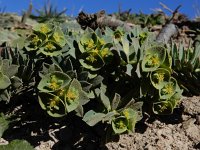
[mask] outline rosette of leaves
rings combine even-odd
[[[154,87],[154,88],[158,89],[162,89],[160,88],[164,87],[165,83],[169,81],[171,75],[169,71],[166,69],[162,68],[158,68],[157,70],[151,72],[150,76],[150,80],[152,84]]]
[[[175,109],[177,105],[180,100],[183,91],[181,90],[176,91],[169,99],[168,99],[156,102],[153,103],[153,112],[156,114],[161,115],[165,115],[172,114],[174,109],[174,107]]]
[[[115,134],[119,134],[123,133],[127,131],[129,132],[133,132],[134,131],[136,122],[138,121],[137,116],[138,115],[136,111],[131,108],[127,108],[125,109],[121,112],[120,116],[115,118],[115,119],[112,120],[112,128]]]
[[[176,79],[172,77],[171,77],[168,82],[164,82],[162,88],[159,89],[159,93],[160,99],[169,99],[176,91],[177,85],[178,87]]]
[[[105,32],[106,35],[110,37],[113,42],[116,43],[120,42],[122,37],[125,36],[126,32],[125,34],[124,28],[120,27],[116,27],[118,28],[114,30],[114,31],[108,27],[106,27]]]
[[[162,115],[166,115],[174,113],[173,112],[173,108],[174,108],[171,103],[170,101],[159,101],[161,102],[157,102],[153,103],[153,111],[155,114]]]
[[[61,117],[74,110],[77,111],[78,115],[83,115],[83,110],[82,105],[86,104],[89,100],[86,93],[83,91],[81,85],[78,80],[74,79],[73,80],[66,74],[62,72],[56,71],[51,73],[50,73],[43,76],[38,86],[39,92],[39,102],[42,108],[47,111],[47,112],[50,116],[57,117]]]
[[[62,48],[65,46],[66,42],[64,34],[59,26],[54,25],[49,23],[50,24],[46,24],[42,23],[41,24],[37,24],[37,25],[33,27],[33,33],[27,37],[27,38],[25,41],[25,47],[27,51],[35,51],[37,55],[38,54],[42,54],[46,56],[57,56],[61,54],[62,54]]]
[[[106,41],[99,32],[99,36],[93,31],[88,31],[82,36],[78,44],[81,54],[79,61],[83,67],[92,71],[96,71],[102,68],[105,64],[109,62],[111,56],[113,55],[109,48],[113,47],[111,43],[106,43]]]
[[[172,77],[171,76],[168,82],[164,82],[162,87],[159,90],[159,99],[158,101],[153,103],[153,112],[156,114],[162,115],[165,114],[172,114],[174,109],[179,101],[182,95],[183,89],[182,91],[177,83],[176,79]]]
[[[118,94],[116,92],[114,97],[110,102],[110,100],[105,94],[106,91],[105,86],[101,86],[103,87],[97,92],[95,93],[99,93],[99,96],[106,109],[106,112],[104,109],[104,112],[95,112],[94,110],[90,110],[84,115],[83,119],[88,125],[93,126],[100,122],[106,123],[111,126],[115,134],[119,134],[129,131],[127,132],[132,132],[134,131],[136,122],[141,119],[139,114],[142,106],[142,103],[133,101],[133,100],[130,101],[126,104],[122,106],[122,103],[124,103],[124,99],[121,99],[121,96]]]
[[[68,75],[62,72],[56,71],[55,72],[47,74],[43,76],[42,77],[42,78],[39,84],[38,83],[38,88],[40,91],[47,92],[47,93],[56,91],[64,87],[70,83],[71,79]]]
[[[151,47],[145,51],[145,54],[143,59],[142,62],[141,67],[142,65],[142,71],[145,72],[149,72],[157,70],[164,62],[166,58],[166,53],[167,53],[165,48],[161,46],[155,46]]]
[[[43,42],[44,41],[45,41],[47,37],[46,36],[45,34],[38,32],[35,31],[34,33],[28,36],[25,42],[25,47],[27,51],[37,51]]]
[[[81,110],[81,112],[76,112],[80,114],[77,114],[83,116],[83,110],[82,105],[84,105],[89,102],[89,99],[86,93],[86,92],[83,91],[81,85],[79,81],[75,79],[73,79],[70,84],[65,93],[64,98],[66,104],[66,108],[68,112],[70,112],[77,109],[77,111]]]
[[[67,75],[62,72],[56,71],[55,72],[44,75],[38,85],[39,93],[39,102],[42,108],[47,111],[48,114],[54,117],[59,117],[63,116],[67,113],[66,110],[64,102],[59,96],[55,94],[57,91],[63,91],[63,88],[69,84],[71,80],[71,78]],[[58,92],[60,93],[62,92]]]

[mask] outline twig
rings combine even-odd
[[[31,16],[32,8],[33,8],[32,1],[30,1],[29,7],[27,11],[23,14],[21,21],[21,23],[26,23],[27,18],[29,18],[30,14]]]
[[[169,23],[173,20],[175,16],[178,12],[178,9],[183,5],[180,5],[173,11],[172,16],[168,22],[166,23]]]
[[[170,23],[174,18],[177,13],[178,13],[178,8],[179,10],[182,5],[179,5],[174,11],[168,7],[164,4],[160,2],[160,4],[163,8],[167,10],[171,13],[172,13],[172,16],[169,20],[169,22],[168,20],[166,24]]]
[[[173,9],[172,11],[171,9],[161,2],[159,4],[165,9],[169,11],[171,13],[173,13]]]
[[[176,26],[172,23],[172,21],[177,13],[178,13],[178,9],[182,6],[180,5],[173,11],[170,9],[165,5],[161,3],[161,6],[162,4],[164,8],[168,10],[172,13],[172,17],[167,21],[165,25],[162,29],[158,35],[156,39],[157,42],[162,43],[168,43],[170,39],[173,35],[177,35],[178,34],[178,30]]]

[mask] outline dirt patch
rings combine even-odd
[[[180,105],[183,109],[182,116],[181,114],[182,122],[173,124],[165,122],[161,122],[160,120],[156,120],[151,123],[145,123],[147,124],[147,128],[145,132],[143,133],[134,133],[126,135],[122,135],[120,136],[120,140],[117,142],[111,142],[106,144],[107,148],[110,150],[145,150],[143,149],[150,150],[187,150],[200,149],[200,127],[199,123],[200,109],[200,97],[194,97],[190,98],[183,98]]]
[[[48,123],[44,116],[42,116],[40,121],[34,121],[33,123],[23,127],[24,128],[12,129],[5,137],[0,139],[0,144],[8,144],[9,141],[16,138],[26,139],[29,142],[34,146],[36,150],[145,150],[191,150],[200,149],[200,97],[183,97],[179,106],[176,110],[175,108],[174,114],[167,116],[156,116],[152,117],[145,121],[137,124],[135,133],[121,135],[117,138],[106,144],[102,144],[101,140],[103,136],[101,131],[103,130],[100,126],[96,128],[91,128],[86,125],[82,125],[82,123],[77,120],[70,120],[76,123],[72,125],[67,123],[64,119],[61,125],[56,125],[54,121],[50,120]],[[41,126],[43,121],[44,127]],[[50,124],[50,126],[46,126],[46,124]],[[28,118],[33,118],[29,116]],[[40,114],[43,112],[39,112]]]

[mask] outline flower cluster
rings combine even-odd
[[[80,84],[78,80],[74,79],[73,80],[66,74],[62,72],[56,71],[42,76],[42,78],[38,86],[39,92],[39,100],[41,107],[47,111],[49,115],[53,116],[54,117],[59,117],[63,116],[79,107],[81,107],[80,100],[81,98],[81,101],[89,101],[89,100],[86,95],[86,94],[82,89]]]
[[[27,51],[36,51],[36,54],[42,54],[46,56],[56,56],[62,54],[62,48],[66,43],[65,37],[60,27],[51,24],[47,24],[41,23],[43,24],[39,24],[34,27],[33,26],[33,31],[26,39],[25,43],[25,47]]]
[[[153,109],[154,113],[159,114],[169,114],[173,112],[174,106],[175,108],[178,101],[179,101],[182,94],[182,89],[181,91],[179,87],[175,78],[171,77],[171,61],[169,57],[169,55],[167,51],[164,47],[158,46],[154,46],[147,50],[143,60],[142,63],[142,70],[145,72],[150,74],[150,80],[151,84],[155,89],[155,93],[159,93],[158,94],[157,98],[154,94],[153,103]]]
[[[99,70],[101,68],[107,63],[109,62],[110,56],[112,56],[113,55],[109,48],[113,47],[111,43],[107,43],[103,36],[96,36],[98,35],[94,32],[88,32],[88,33],[83,35],[80,40],[78,44],[79,44],[79,48],[82,54],[80,60],[79,60],[83,67],[89,69],[93,71]]]

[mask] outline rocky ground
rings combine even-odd
[[[122,135],[120,136],[120,140],[117,142],[111,142],[105,145],[110,150],[145,150],[143,149],[150,150],[189,150],[200,149],[200,97],[193,97],[191,98],[183,98],[181,103],[181,107],[183,111],[184,112],[179,112],[179,115],[175,116],[171,116],[172,118],[166,117],[169,119],[161,120],[163,119],[153,121],[152,123],[146,123],[147,127],[144,133],[138,132],[132,134],[126,135]]]
[[[91,142],[92,138],[90,142],[87,141],[82,148],[80,147],[72,148],[74,146],[62,143],[60,146],[59,144],[53,149],[64,150],[82,149],[93,150],[139,150],[191,150],[200,149],[200,97],[184,97],[182,101],[178,110],[175,110],[175,114],[171,116],[164,117],[162,118],[158,118],[152,121],[146,122],[145,125],[138,125],[135,133],[121,135],[118,141],[114,142],[108,142],[105,146],[100,148],[97,144]],[[55,141],[51,140],[46,142],[41,142],[36,148],[36,150],[50,150]]]
[[[200,97],[193,96],[195,97],[184,97],[181,101],[179,108],[175,109],[174,114],[169,116],[156,117],[149,119],[142,123],[137,124],[135,133],[127,134],[122,135],[116,139],[113,138],[113,141],[106,144],[100,145],[99,142],[98,134],[90,133],[90,129],[86,129],[84,126],[82,129],[78,129],[75,127],[65,126],[56,128],[56,125],[52,126],[45,131],[45,127],[39,129],[36,124],[32,123],[34,128],[37,128],[38,130],[32,130],[31,125],[24,126],[24,128],[13,129],[12,133],[12,137],[9,131],[7,137],[6,135],[0,140],[0,144],[7,144],[9,140],[16,137],[20,138],[25,139],[29,142],[34,146],[36,150],[89,150],[154,150],[191,150],[200,149]],[[77,126],[79,126],[79,122],[76,122]],[[37,125],[41,125],[40,121]]]

